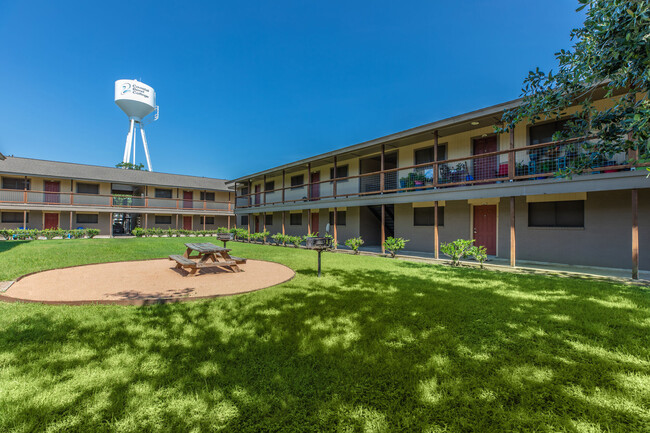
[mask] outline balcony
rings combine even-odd
[[[578,167],[588,167],[581,172],[585,175],[623,171],[650,164],[639,164],[636,159],[621,153],[604,158],[593,152],[587,152],[590,136],[568,140],[551,142],[457,158],[383,170],[343,178],[331,179],[258,193],[240,195],[236,197],[237,208],[244,208],[305,202],[327,199],[358,197],[381,194],[391,194],[415,191],[421,191],[509,182],[524,182],[556,177],[558,173]]]
[[[159,210],[192,210],[201,213],[206,211],[227,212],[232,212],[232,202],[159,198],[114,194],[110,195],[63,192],[1,189],[0,190],[0,204],[17,205],[35,205],[41,207],[47,206],[72,208],[90,207],[99,209],[119,209],[148,210],[152,209]]]

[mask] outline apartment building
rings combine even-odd
[[[41,160],[7,156],[0,164],[0,227],[45,229],[54,228],[98,228],[101,235],[117,235],[128,234],[134,227],[168,229],[207,230],[234,225],[234,192],[220,179],[199,177]]]
[[[489,255],[508,260],[511,265],[525,261],[631,269],[636,277],[639,269],[650,270],[650,253],[638,248],[650,242],[650,179],[646,179],[647,171],[638,163],[639,151],[602,158],[583,149],[584,137],[553,143],[553,133],[564,127],[564,121],[542,121],[517,127],[507,134],[496,134],[493,125],[499,121],[504,111],[519,105],[519,99],[446,119],[237,178],[227,183],[235,187],[237,222],[250,230],[302,235],[312,232],[324,233],[329,222],[330,232],[340,244],[350,237],[362,236],[366,245],[379,250],[385,238],[391,236],[409,239],[406,250],[439,256],[440,243],[461,239],[476,239],[476,244],[485,246]],[[591,169],[571,178],[556,176],[557,171],[587,158]],[[612,100],[597,100],[599,110],[612,104]]]

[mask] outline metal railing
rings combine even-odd
[[[393,193],[462,186],[468,186],[509,181],[521,181],[553,177],[559,172],[579,167],[586,168],[581,171],[585,174],[594,174],[612,172],[650,165],[646,163],[641,164],[622,153],[603,158],[599,153],[587,151],[590,137],[582,137],[573,139],[550,142],[468,156],[390,169],[340,178],[330,179],[262,192],[262,196],[266,195],[266,200],[255,200],[255,193],[236,196],[236,207],[241,208],[312,201],[321,199],[344,198],[377,194]],[[344,188],[338,189],[336,184],[356,179],[357,189]],[[317,198],[308,194],[318,185],[320,190]]]
[[[0,203],[63,206],[86,206],[102,208],[162,209],[181,209],[223,211],[232,211],[234,203],[230,202],[200,200],[189,200],[181,198],[177,199],[118,195],[88,194],[68,192],[39,191],[25,190],[0,189]]]

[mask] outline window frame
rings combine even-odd
[[[0,212],[0,222],[4,223],[13,224],[17,223],[18,224],[23,224],[24,221],[25,224],[29,223],[29,218],[30,212],[26,212],[25,220],[23,221],[23,212],[7,211],[4,211]],[[4,219],[6,214],[16,214],[20,217],[19,221],[7,221]]]
[[[18,191],[31,190],[31,180],[30,178],[24,179],[26,178],[14,177],[9,177],[3,176],[2,179],[2,189],[6,189]],[[22,188],[16,188],[6,187],[4,182],[8,180],[15,181],[24,183]]]
[[[75,187],[76,193],[78,194],[99,195],[100,193],[100,184],[98,183],[77,182],[76,182]],[[84,187],[96,187],[96,192],[83,192],[78,189],[80,185]]]
[[[199,224],[202,225],[204,224],[204,218],[205,220],[205,225],[214,225],[215,223],[215,217],[213,216],[200,216]]]
[[[212,191],[200,191],[200,201],[209,201],[213,202],[216,201],[216,193]],[[211,196],[212,198],[210,199],[209,197]]]
[[[302,188],[306,186],[304,181],[305,179],[305,175],[303,174],[299,174],[290,177],[290,186],[292,190]],[[295,178],[300,178],[300,182],[298,184],[297,181],[294,185],[294,179],[297,179]]]
[[[538,228],[555,229],[585,229],[585,200],[569,200],[567,201],[535,202],[529,202],[527,211],[528,227],[536,229]],[[558,218],[559,211],[562,211],[561,207],[567,207],[571,204],[576,204],[581,202],[581,207],[580,211],[582,219],[581,225],[567,225],[557,221],[560,219],[566,218],[566,216]],[[533,207],[543,207],[541,206],[553,207],[553,224],[533,224],[532,220],[533,218]],[[542,212],[542,209],[537,209],[536,212]],[[546,208],[546,212],[550,211]],[[568,209],[564,209],[565,212]]]
[[[413,207],[413,227],[435,227],[435,206],[427,206],[423,207]],[[417,210],[427,210],[431,210],[431,224],[420,224],[416,223],[417,214],[416,216]],[[438,227],[444,227],[445,207],[443,206],[438,206]]]
[[[291,226],[301,226],[303,225],[302,218],[302,213],[290,213],[289,224]],[[294,223],[293,219],[294,217],[295,216],[299,218],[299,223]]]
[[[167,199],[173,199],[173,189],[169,188],[155,188],[154,193],[154,198]],[[160,194],[158,193],[163,191],[169,191],[169,197],[158,195]]]
[[[249,215],[245,214],[247,215],[241,215],[241,225],[244,226],[248,226],[249,222]]]
[[[99,214],[97,213],[76,213],[75,218],[76,224],[99,224]],[[96,221],[81,221],[80,222],[79,217],[96,217]]]
[[[275,190],[275,182],[276,181],[273,180],[265,182],[264,187],[264,192],[271,191]]]
[[[345,182],[350,179],[338,180],[338,179],[342,178],[346,178],[349,177],[349,164],[345,164],[343,165],[337,165],[337,175],[335,179],[334,176],[334,167],[330,167],[330,180],[334,180],[336,179],[338,183],[339,182]],[[344,168],[344,175],[340,175],[340,171],[343,170]]]
[[[426,150],[428,151],[432,151],[436,148],[433,146],[421,147],[423,148],[414,149],[413,156],[413,165],[428,164],[434,163],[434,158],[430,161],[421,162],[417,162],[419,157],[417,157],[418,153]],[[438,145],[438,162],[441,162],[447,160],[447,143],[443,143]],[[439,157],[442,149],[443,157]]]
[[[337,213],[337,227],[340,226],[346,226],[347,224],[347,211],[342,210],[338,210]],[[329,211],[329,215],[328,216],[330,225],[333,226],[334,222],[333,220],[334,212],[335,211]]]
[[[273,214],[271,213],[267,213],[265,216],[265,221],[264,221],[266,226],[272,226],[273,224]],[[270,221],[269,223],[269,219],[270,217]]]

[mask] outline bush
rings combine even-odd
[[[87,237],[91,239],[100,234],[100,230],[98,229],[85,229],[85,230]]]
[[[260,233],[262,239],[264,244],[266,244],[267,240],[267,238],[270,234],[271,233],[267,230],[264,230],[264,231]]]
[[[487,255],[486,248],[483,246],[472,246],[469,251],[469,254],[473,256],[475,260],[479,262],[480,263],[480,267],[483,268],[483,264],[487,259]]]
[[[356,237],[354,238],[350,238],[345,241],[345,245],[352,249],[356,255],[357,253],[358,255],[358,250],[364,243],[363,239],[360,237]]]
[[[328,239],[331,239],[331,245],[329,249],[330,250],[334,250],[338,248],[338,243],[335,241],[333,236],[328,233],[326,233],[324,237]]]
[[[274,234],[271,238],[275,241],[276,245],[280,245],[285,246],[288,241],[288,236],[285,235],[280,233]]]
[[[405,248],[406,243],[410,241],[405,239],[401,238],[388,237],[383,244],[384,248],[390,252],[392,258],[394,258],[397,253]]]
[[[302,236],[288,236],[288,241],[294,245],[297,249],[304,240],[304,237]]]
[[[460,259],[464,258],[471,255],[471,251],[473,247],[474,240],[469,240],[459,239],[449,243],[442,243],[440,246],[440,251],[444,254],[451,258],[451,266],[460,266]]]
[[[145,231],[143,228],[137,227],[131,230],[131,234],[137,237],[143,237],[145,233]]]

